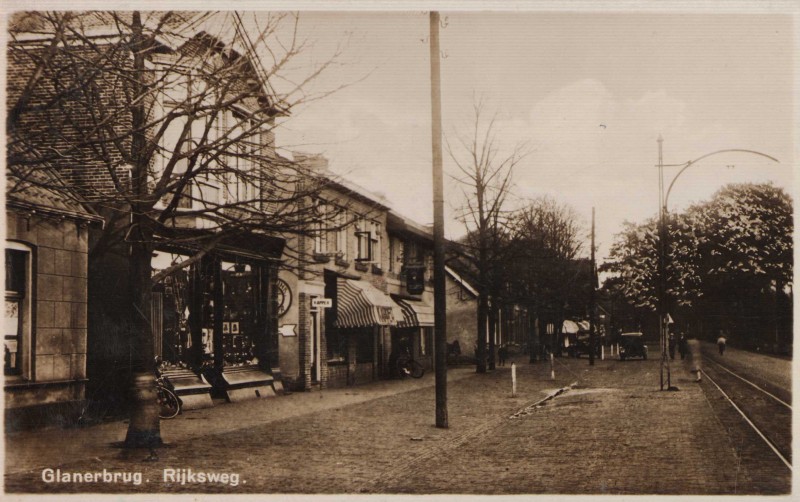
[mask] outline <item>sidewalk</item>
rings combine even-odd
[[[427,372],[421,379],[388,380],[352,387],[293,393],[269,398],[235,403],[218,403],[213,407],[188,411],[173,419],[161,421],[161,433],[166,443],[177,443],[212,434],[220,434],[267,424],[337,408],[353,405],[434,385],[434,372]],[[16,473],[69,464],[88,458],[99,459],[119,456],[119,450],[108,445],[125,440],[127,421],[115,420],[84,428],[29,430],[5,434],[5,474]],[[448,369],[448,382],[452,382],[474,375],[474,367],[461,366]],[[59,452],[53,452],[53,445],[58,445]]]
[[[588,359],[556,359],[556,379],[551,381],[549,363],[528,364],[527,358],[517,358],[518,396],[511,397],[510,365],[478,376],[472,367],[450,369],[448,391],[449,429],[434,428],[435,399],[432,373],[421,380],[390,381],[339,390],[296,394],[265,401],[222,406],[190,413],[176,420],[163,422],[164,438],[176,445],[160,451],[159,462],[142,463],[143,453],[126,457],[106,447],[108,442],[120,440],[126,431],[118,425],[62,433],[70,445],[61,452],[54,448],[54,437],[25,433],[7,436],[8,458],[6,485],[8,491],[69,492],[310,493],[459,493],[486,494],[537,493],[650,494],[716,494],[757,493],[725,430],[720,426],[701,388],[676,364],[671,382],[681,389],[676,392],[659,392],[659,361],[620,361],[607,359],[589,367]],[[61,464],[71,471],[100,470],[139,471],[147,481],[137,486],[129,484],[46,484],[41,481],[41,469]],[[236,473],[242,480],[237,484],[185,484],[163,481],[164,468]],[[573,383],[575,387],[543,402],[543,398]],[[38,454],[16,455],[15,449],[35,449]]]

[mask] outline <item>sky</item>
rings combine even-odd
[[[545,194],[573,207],[583,222],[588,243],[592,207],[596,209],[598,260],[604,259],[624,220],[640,222],[658,212],[658,136],[662,136],[664,164],[680,164],[721,149],[751,149],[779,159],[779,164],[755,154],[719,154],[690,167],[676,182],[668,202],[670,211],[680,211],[695,202],[707,200],[726,183],[770,181],[793,193],[795,116],[793,111],[795,38],[792,16],[779,13],[716,14],[665,12],[442,12],[441,47],[443,126],[445,138],[451,141],[473,127],[472,106],[480,98],[488,114],[495,114],[501,156],[518,144],[525,144],[530,154],[515,168],[511,204],[516,205]],[[321,89],[352,83],[333,95],[297,110],[277,135],[277,143],[290,149],[323,154],[330,159],[331,169],[388,198],[396,210],[423,224],[432,223],[431,126],[429,28],[427,12],[301,12],[300,34],[316,41],[307,57],[322,62],[335,46],[345,44],[344,63],[315,84]],[[463,200],[456,183],[446,182],[446,235],[454,237],[464,234],[464,226],[451,218]],[[456,175],[454,165],[445,152],[445,175]],[[680,168],[665,167],[667,185]]]
[[[643,0],[632,2],[490,2],[442,2],[440,35],[443,132],[450,143],[473,126],[472,105],[482,99],[487,114],[494,115],[500,157],[522,143],[529,153],[515,168],[510,207],[523,205],[528,199],[546,195],[572,207],[582,221],[588,250],[591,213],[595,207],[598,260],[602,262],[624,221],[641,222],[658,213],[658,136],[662,136],[664,164],[681,164],[721,149],[750,149],[779,159],[778,163],[754,154],[719,154],[699,162],[679,177],[671,193],[668,209],[675,212],[708,199],[726,183],[771,181],[794,195],[798,112],[795,108],[798,35],[792,16],[800,14],[797,2],[708,1],[666,3]],[[312,44],[291,63],[296,77],[327,60],[338,47],[343,49],[341,58],[307,89],[316,93],[344,87],[333,94],[294,109],[289,119],[276,130],[276,143],[285,150],[325,154],[334,171],[387,198],[394,209],[422,224],[432,224],[431,121],[428,2],[387,2],[383,0],[339,2],[280,1],[194,2],[183,0],[169,5],[183,9],[240,9],[246,13],[300,9],[298,37]],[[464,235],[464,226],[453,218],[464,202],[458,184],[448,176],[445,186],[445,234],[452,239]],[[127,1],[84,2],[84,8],[131,8]],[[163,1],[140,0],[136,5],[145,10],[165,8]],[[445,176],[458,174],[445,151]],[[680,169],[665,167],[667,185]],[[36,8],[57,7],[61,4],[39,0]],[[30,8],[28,3],[11,1],[16,8]]]

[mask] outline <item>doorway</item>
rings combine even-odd
[[[311,378],[311,382],[315,384],[319,383],[321,378],[321,337],[320,314],[319,309],[310,309],[311,327],[311,360],[310,364]]]

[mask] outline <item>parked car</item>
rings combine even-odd
[[[576,340],[573,346],[571,347],[572,351],[571,355],[578,358],[582,355],[589,355],[590,351],[590,335],[587,333],[581,333],[576,336]],[[598,335],[596,338],[595,351],[595,357],[598,358],[601,356],[601,349],[602,339]]]
[[[620,334],[619,349],[619,357],[621,361],[631,357],[640,357],[645,360],[647,359],[648,349],[643,340],[643,334],[640,332],[629,332]]]

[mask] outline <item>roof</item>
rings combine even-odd
[[[420,224],[409,218],[400,214],[395,209],[390,209],[387,219],[387,231],[407,234],[424,240],[433,241],[433,235],[432,228],[428,226]]]
[[[344,191],[348,194],[357,196],[359,198],[383,209],[389,209],[389,203],[385,196],[371,191],[351,181],[346,178],[331,171],[328,167],[328,160],[323,154],[310,154],[294,151],[291,154],[294,161],[305,168],[308,175],[319,178],[332,188]]]
[[[473,287],[456,272],[451,268],[449,266],[445,266],[445,270],[447,274],[451,275],[454,280],[462,285],[466,290],[472,294],[477,297],[479,292]]]
[[[6,205],[23,209],[35,210],[89,221],[104,221],[101,217],[82,203],[75,192],[71,189],[54,173],[50,171],[37,170],[28,175],[24,180],[8,171],[6,175]]]

